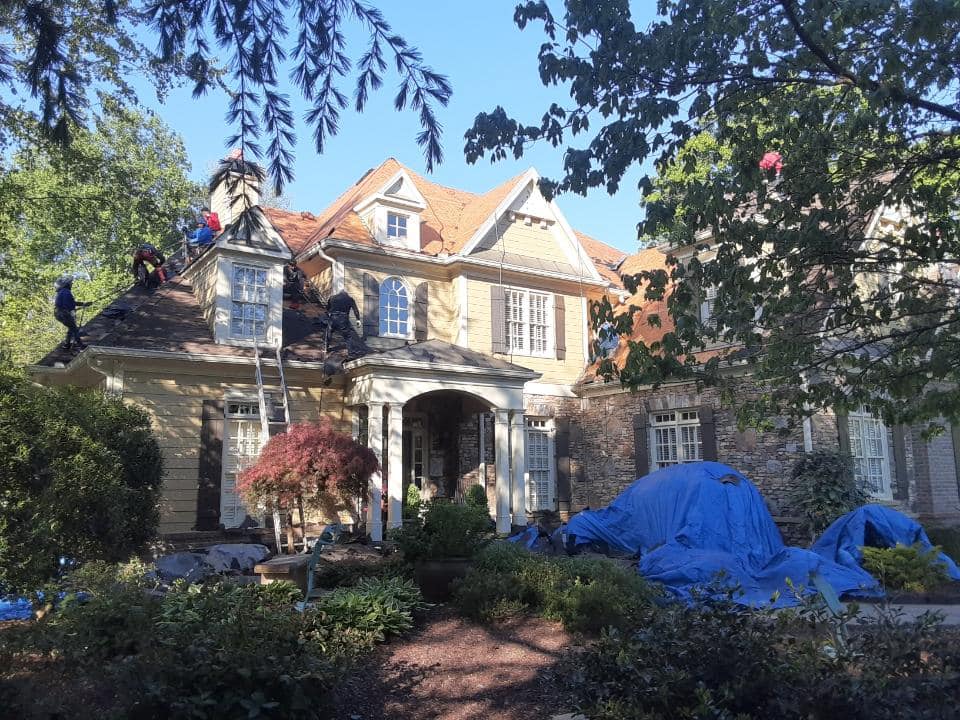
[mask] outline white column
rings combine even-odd
[[[396,528],[402,526],[403,461],[402,450],[403,404],[390,404],[388,414],[388,431],[387,440],[388,462],[388,528]]]
[[[510,532],[511,527],[510,506],[510,469],[509,446],[509,410],[496,409],[495,414],[495,456],[496,478],[496,520],[497,532],[505,534]]]
[[[526,487],[525,438],[525,417],[522,411],[513,411],[511,421],[512,481],[512,523],[516,526],[525,526],[527,522],[526,507],[526,500],[527,496]]]
[[[370,481],[368,503],[367,526],[368,533],[373,541],[380,542],[383,538],[383,532],[381,508],[382,498],[382,472],[376,472],[371,476]],[[383,409],[384,403],[376,402],[367,403],[368,411],[368,446],[372,450],[381,464],[383,460],[382,454],[383,440]]]

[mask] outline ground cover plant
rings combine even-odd
[[[414,612],[423,605],[416,587],[408,580],[393,577],[364,579],[354,587],[335,590],[301,613],[293,609],[300,590],[284,582],[265,586],[213,583],[206,585],[177,584],[165,593],[151,588],[148,577],[98,564],[70,578],[62,604],[39,621],[4,633],[0,656],[0,699],[5,707],[17,709],[20,717],[133,717],[151,719],[222,717],[324,717],[330,689],[348,667],[377,643],[412,627]],[[33,686],[17,669],[43,660],[49,672],[66,676],[66,692],[48,693],[49,677]],[[73,592],[82,589],[88,594],[83,600]]]
[[[745,720],[776,717],[785,720],[824,720],[840,718],[880,720],[904,717],[907,711],[912,718],[957,718],[960,687],[956,680],[960,665],[956,631],[941,626],[932,615],[907,623],[891,612],[854,625],[855,610],[838,618],[812,605],[793,613],[748,610],[728,600],[691,607],[678,604],[647,613],[644,623],[628,631],[610,629],[594,644],[569,659],[563,672],[578,696],[580,709],[591,720],[652,720],[656,718],[717,718]]]
[[[934,590],[950,581],[945,567],[938,559],[940,548],[935,546],[926,550],[918,544],[909,546],[899,544],[891,548],[862,547],[863,557],[862,566],[879,580],[887,590],[903,590],[920,593]]]
[[[550,557],[533,554],[512,543],[497,543],[480,552],[467,576],[456,587],[454,602],[462,613],[471,618],[486,621],[501,619],[529,612],[551,619],[562,621],[567,629],[576,632],[595,633],[608,626],[629,627],[641,621],[659,594],[654,588],[640,577],[634,569],[605,558],[583,557]]]

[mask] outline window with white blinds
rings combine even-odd
[[[236,489],[237,475],[243,470],[253,465],[259,456],[263,442],[259,406],[259,402],[237,401],[228,401],[226,405],[226,439],[223,450],[223,472],[221,484],[221,523],[226,527],[236,527],[245,520],[249,513]]]
[[[528,501],[529,509],[533,511],[550,509],[554,509],[555,481],[555,469],[552,442],[553,429],[550,420],[529,418],[526,420],[527,430],[525,455],[526,459]]]
[[[504,292],[505,322],[505,335],[508,353],[538,356],[548,356],[552,354],[551,340],[552,334],[552,308],[551,295],[518,289],[506,288]]]
[[[699,414],[696,410],[677,410],[665,412],[653,413],[650,417],[650,442],[652,466],[657,469],[677,464],[703,460],[702,439]]]
[[[885,499],[892,499],[887,433],[886,427],[883,422],[861,409],[848,415],[848,424],[850,444],[850,452],[853,459],[855,480],[866,492],[875,497]]]

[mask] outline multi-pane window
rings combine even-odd
[[[232,281],[231,336],[239,338],[257,338],[266,335],[269,294],[267,282],[268,272],[266,268],[234,264]]]
[[[396,277],[389,277],[380,285],[379,302],[379,308],[380,336],[388,336],[408,337],[409,333],[409,294],[403,281]]]
[[[703,295],[703,300],[700,306],[700,319],[703,324],[712,328],[716,326],[715,307],[718,293],[718,289],[716,285],[711,285],[705,288]]]
[[[699,414],[696,410],[678,410],[674,411],[655,413],[651,415],[651,451],[653,463],[657,469],[672,465],[702,460],[702,441]]]
[[[246,401],[227,401],[226,418],[227,428],[224,449],[223,475],[221,481],[221,514],[220,521],[227,527],[235,527],[242,523],[249,514],[236,487],[237,476],[243,470],[253,465],[259,456],[263,440],[263,430],[260,418],[259,402]]]
[[[864,490],[875,497],[890,498],[891,492],[886,428],[882,422],[861,410],[848,416],[850,451],[853,459],[855,480]]]
[[[387,236],[390,238],[407,239],[407,216],[397,213],[387,212]]]
[[[554,479],[553,458],[550,448],[550,439],[551,429],[547,420],[528,418],[526,422],[527,426],[526,447],[525,451],[529,510],[535,510],[553,509],[553,485]]]
[[[505,312],[505,335],[508,353],[545,356],[550,353],[551,320],[551,299],[549,294],[508,288],[504,290]]]

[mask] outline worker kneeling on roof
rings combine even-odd
[[[81,338],[75,315],[76,307],[89,307],[92,302],[79,302],[75,300],[72,291],[73,276],[64,275],[55,282],[56,294],[54,304],[54,315],[57,321],[64,325],[67,329],[66,339],[61,347],[65,350],[69,350],[75,345],[76,349],[82,350],[86,347]]]
[[[166,258],[155,246],[145,242],[134,254],[132,269],[136,284],[146,288],[154,288],[166,281],[166,274],[163,268]],[[153,270],[148,272],[146,264],[150,264]]]

